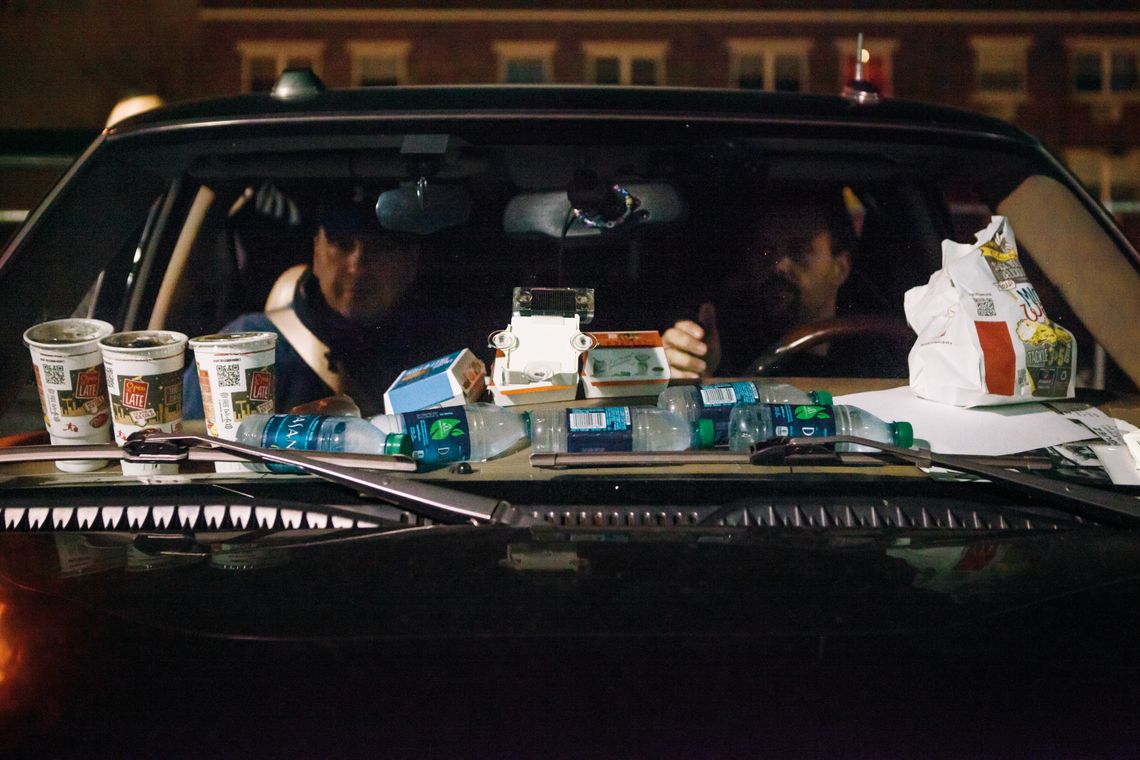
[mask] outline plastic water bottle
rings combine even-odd
[[[522,415],[486,402],[396,414],[379,414],[368,419],[369,423],[383,433],[405,433],[411,437],[414,457],[422,469],[430,469],[461,461],[490,459],[514,449],[528,439],[527,419]]]
[[[713,429],[709,421],[688,422],[680,414],[652,407],[619,406],[542,409],[530,413],[532,450],[536,453],[650,451],[680,451],[711,446]]]
[[[669,387],[662,392],[658,399],[657,407],[681,414],[688,422],[695,422],[701,419],[710,419],[714,426],[714,445],[725,445],[729,440],[729,419],[732,408],[738,404],[832,404],[832,395],[825,390],[803,391],[789,384],[757,380],[724,383]]]
[[[733,451],[747,451],[752,443],[779,436],[796,437],[813,437],[841,435],[851,435],[908,448],[914,444],[913,428],[907,421],[887,422],[857,407],[844,405],[826,405],[758,404],[736,406],[731,410],[729,425],[729,448]],[[857,452],[874,452],[873,448],[852,444],[836,444],[836,451]]]
[[[257,414],[243,418],[237,430],[236,442],[267,448],[412,456],[412,441],[406,434],[386,434],[359,417],[341,417],[322,415],[277,414],[271,415]],[[277,472],[300,472],[296,467],[268,462],[267,469]]]

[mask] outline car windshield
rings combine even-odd
[[[383,104],[331,92],[315,104],[282,106],[267,95],[236,101],[212,114],[175,106],[107,130],[9,243],[2,256],[4,407],[0,430],[6,444],[126,444],[131,433],[181,433],[263,446],[357,452],[406,477],[526,506],[531,519],[588,521],[703,520],[730,505],[772,495],[856,493],[864,501],[917,494],[933,473],[876,457],[868,446],[828,442],[817,459],[756,458],[768,438],[852,435],[897,447],[968,456],[1017,456],[1015,463],[1110,490],[1115,480],[1089,444],[1127,453],[1123,437],[1140,418],[1135,399],[1140,293],[1137,256],[1107,216],[1033,140],[995,121],[889,103],[852,111],[840,99],[767,98],[743,93],[683,110],[684,92],[633,101],[578,102],[571,90],[468,108],[450,105],[472,95],[443,92]],[[285,488],[315,481],[295,468],[244,464],[250,453],[215,451],[215,461],[182,456],[197,440],[172,441],[178,461],[0,462],[0,477],[12,493],[65,495],[98,484],[114,503],[124,486]],[[1017,300],[1014,307],[965,279],[949,286],[1010,344],[1008,383],[998,378],[1001,361],[972,367],[966,347],[990,340],[991,328],[962,339],[952,319],[933,340],[914,298],[934,287],[949,250],[974,250],[991,243],[990,288]],[[101,350],[103,367],[43,359],[78,323]],[[306,504],[348,503],[352,491],[323,485]],[[744,413],[741,401],[774,401],[788,412]],[[946,355],[916,355],[919,333]],[[109,387],[107,407],[92,397]],[[447,410],[468,406],[460,422]]]

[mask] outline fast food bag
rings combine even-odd
[[[1071,333],[1049,319],[1019,260],[1013,229],[1005,217],[993,216],[989,225],[977,233],[974,244],[960,244],[947,239],[942,242],[943,265],[925,285],[910,289],[903,298],[907,321],[918,337],[908,357],[911,390],[921,398],[967,407],[1067,398],[1074,396],[1077,347]]]

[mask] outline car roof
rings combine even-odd
[[[287,98],[261,93],[173,104],[138,114],[106,130],[109,136],[163,128],[226,124],[233,125],[253,121],[381,115],[390,116],[549,116],[684,119],[735,119],[812,124],[843,125],[958,132],[1001,137],[1032,146],[1039,145],[1035,138],[1006,122],[964,110],[910,101],[887,99],[868,105],[856,104],[840,96],[763,92],[742,90],[653,87],[476,85],[472,86],[406,86],[381,88],[323,89]]]

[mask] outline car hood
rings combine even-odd
[[[768,704],[787,726],[807,719],[811,709],[840,704],[857,715],[872,693],[883,711],[901,710],[916,699],[950,701],[960,710],[986,709],[994,721],[1018,698],[1061,687],[1066,700],[1129,689],[1138,667],[1132,637],[1140,604],[1140,538],[1132,534],[1085,529],[962,538],[793,531],[695,531],[677,534],[464,528],[420,529],[284,548],[269,537],[256,546],[220,541],[182,546],[187,556],[154,556],[154,542],[110,536],[0,536],[4,583],[0,584],[0,721],[13,737],[58,750],[156,752],[218,742],[231,749],[297,748],[290,742],[327,740],[333,723],[361,742],[379,732],[415,744],[469,736],[470,722],[455,724],[442,716],[482,706],[481,731],[523,725],[523,736],[546,735],[542,718],[561,711],[586,725],[610,724],[610,710],[626,715],[631,726],[650,726],[668,714],[670,726],[720,726],[726,702],[752,710]],[[241,734],[250,721],[267,727],[268,735]],[[1069,716],[1087,715],[1094,698]],[[989,685],[966,689],[981,674]]]

